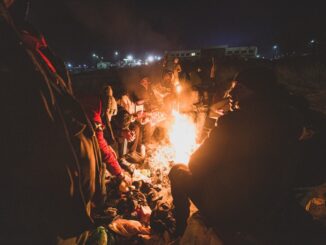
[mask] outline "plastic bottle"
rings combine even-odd
[[[97,228],[98,236],[99,234],[98,239],[98,245],[107,245],[108,238],[107,237],[106,229],[102,226],[101,226]]]

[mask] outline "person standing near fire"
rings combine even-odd
[[[101,152],[103,162],[106,163],[107,168],[111,174],[120,178],[124,178],[124,174],[121,167],[125,168],[129,173],[129,163],[125,163],[125,159],[121,158],[119,163],[117,155],[113,148],[112,148],[108,142],[109,138],[110,139],[115,142],[115,132],[113,132],[111,124],[111,118],[116,115],[118,110],[116,101],[113,96],[113,92],[111,86],[106,85],[101,88],[100,95],[94,96],[86,96],[81,99],[83,106],[95,129],[96,135]],[[134,141],[134,135],[130,132],[126,132],[122,135],[129,141]],[[104,134],[105,130],[107,132],[108,138],[106,139]]]
[[[182,70],[180,63],[180,62],[179,58],[175,58],[173,62],[173,70],[174,80],[174,84],[176,87],[179,83],[180,85],[180,74]]]
[[[94,227],[94,223],[91,217],[91,207],[96,205],[95,197],[98,190],[99,170],[101,162],[101,158],[93,128],[81,106],[74,96],[69,81],[69,75],[63,63],[49,48],[45,39],[27,20],[30,1],[24,0],[0,0],[0,77],[1,81],[0,100],[1,110],[6,119],[0,121],[3,128],[1,150],[1,190],[2,198],[0,206],[0,244],[81,244],[85,242],[87,235],[87,231]]]
[[[175,92],[175,88],[173,85],[173,72],[166,70],[165,69],[162,75],[162,79],[158,82],[152,85],[152,89],[153,91],[159,106],[162,110],[169,113],[172,109],[173,103],[172,97],[175,97],[174,92]]]
[[[143,116],[140,116],[141,132],[141,138],[140,142],[145,145],[146,151],[149,154],[152,142],[152,136],[155,129],[150,122],[150,114],[154,111],[159,110],[159,104],[155,95],[152,89],[151,84],[149,77],[142,75],[137,85],[137,86],[133,92],[133,96],[137,107],[141,107],[144,114]]]
[[[118,139],[117,139],[119,147],[119,154],[127,160],[133,163],[142,163],[144,159],[141,154],[141,145],[140,138],[141,140],[140,130],[141,124],[137,121],[138,115],[136,111],[136,104],[130,99],[129,92],[126,88],[119,97],[117,101],[118,105],[118,112],[117,116],[113,118],[112,124],[113,128],[116,133]],[[132,134],[132,139],[128,141],[125,135]]]

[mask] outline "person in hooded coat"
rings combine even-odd
[[[185,230],[189,213],[189,199],[197,206],[207,225],[213,227],[220,237],[230,244],[237,244],[237,234],[249,237],[248,244],[324,244],[326,235],[325,231],[320,225],[313,222],[311,217],[295,200],[292,194],[297,166],[300,161],[300,137],[303,131],[301,114],[289,102],[286,91],[279,87],[276,83],[276,77],[272,70],[262,67],[258,67],[242,71],[236,78],[236,85],[231,94],[236,110],[220,118],[217,127],[213,129],[208,138],[191,157],[188,167],[184,165],[174,165],[169,174],[177,224],[177,234],[181,235]]]

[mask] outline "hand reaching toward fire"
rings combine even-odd
[[[135,132],[128,129],[122,130],[122,134],[121,132],[123,138],[124,138],[129,142],[133,142],[135,140],[136,136]]]

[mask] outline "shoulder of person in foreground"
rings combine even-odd
[[[217,127],[212,130],[209,136],[197,150],[193,154],[189,162],[189,167],[193,174],[198,175],[203,175],[207,174],[216,169],[220,165],[223,160],[224,156],[229,149],[227,149],[230,141],[234,140],[233,129],[236,125],[236,119],[239,116],[230,114],[223,116],[223,120]]]

